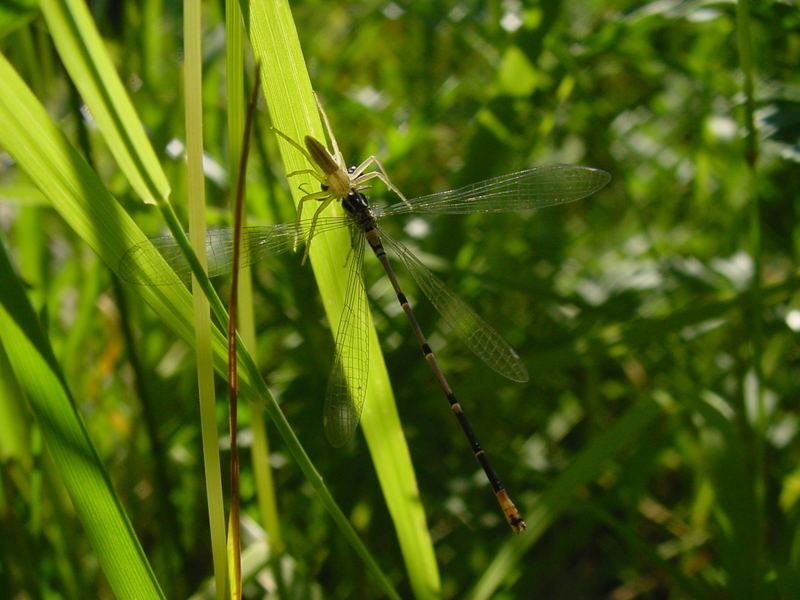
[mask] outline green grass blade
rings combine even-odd
[[[5,462],[12,458],[26,467],[30,466],[31,461],[30,450],[28,446],[29,433],[29,426],[26,420],[21,391],[14,377],[9,359],[4,350],[0,347],[0,461]]]
[[[164,597],[119,499],[88,435],[84,424],[61,373],[52,350],[24,293],[23,286],[14,273],[4,247],[0,243],[0,278],[4,283],[0,288],[0,338],[19,382],[41,427],[48,449],[110,584],[117,597],[139,599]]]
[[[225,509],[217,424],[211,335],[212,329],[209,301],[204,294],[198,280],[193,277],[192,294],[196,341],[195,345],[199,411],[212,552],[217,600],[226,598],[226,583],[230,558],[227,554]],[[184,44],[185,62],[184,67],[185,89],[184,99],[186,128],[186,149],[189,234],[194,252],[205,270],[207,264],[205,252],[206,223],[205,206],[205,181],[203,169],[202,59],[201,52],[201,4],[190,0],[184,0]]]
[[[698,403],[698,410],[707,425],[701,430],[698,441],[702,454],[704,473],[713,484],[714,502],[714,517],[720,522],[720,533],[718,537],[719,561],[729,575],[728,597],[738,600],[764,597],[764,572],[760,565],[763,558],[759,510],[763,501],[759,496],[760,489],[753,480],[754,470],[745,459],[749,450],[745,446],[748,442],[742,438],[740,422],[731,418],[731,413],[719,410],[720,400],[708,392],[702,403]]]
[[[0,136],[4,147],[34,182],[70,227],[96,252],[109,268],[116,269],[122,257],[130,246],[145,241],[146,237],[108,192],[94,173],[50,119],[45,110],[3,56],[0,56]],[[178,335],[193,344],[194,335],[190,318],[190,298],[187,290],[181,285],[137,288],[138,292],[155,310],[168,318],[170,324]],[[220,337],[220,357],[224,355]]]
[[[400,422],[383,357],[375,330],[370,326],[370,366],[367,399],[361,423],[390,513],[393,519],[412,587],[417,597],[435,597],[440,591],[439,575],[414,472]],[[290,11],[287,2],[249,2],[242,5],[254,52],[262,67],[263,90],[274,126],[294,139],[301,140],[306,133],[325,140],[313,96],[311,84]],[[343,257],[347,256],[350,246],[347,231],[316,236],[310,251],[311,263],[329,323],[338,323],[342,311],[346,278]],[[301,155],[286,143],[280,142],[281,154],[286,172],[307,168]],[[292,181],[295,202],[299,201],[302,194]],[[309,177],[308,184],[315,184]]]
[[[102,132],[110,150],[135,191],[145,203],[154,204],[170,195],[170,187],[126,91],[119,78],[91,17],[87,4],[80,0],[44,0],[40,5],[47,22],[50,33],[62,60]]]

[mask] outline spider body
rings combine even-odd
[[[345,200],[351,192],[359,192],[369,187],[363,184],[372,179],[377,179],[381,181],[403,201],[407,202],[405,196],[392,184],[381,163],[375,156],[371,156],[359,164],[348,168],[340,151],[327,117],[318,99],[315,95],[319,112],[332,147],[332,152],[320,141],[308,134],[303,138],[304,147],[276,128],[272,130],[305,156],[311,168],[298,170],[287,174],[287,177],[302,175],[310,175],[320,183],[320,191],[308,192],[301,187],[305,194],[299,201],[297,209],[297,222],[301,220],[304,204],[310,201],[321,202],[313,215],[311,226],[308,232],[303,261],[307,258],[318,217],[331,202]],[[368,171],[369,166],[374,166],[376,170]]]

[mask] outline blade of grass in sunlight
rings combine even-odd
[[[40,5],[60,57],[102,132],[109,148],[137,194],[148,204],[154,204],[169,196],[170,188],[156,156],[93,22],[87,4],[80,0],[44,0]]]
[[[370,326],[370,355],[367,399],[361,422],[384,496],[395,526],[411,584],[417,597],[429,597],[438,595],[440,588],[439,574],[413,468],[394,402],[393,394],[375,330]],[[246,23],[254,51],[262,66],[263,89],[273,124],[294,139],[301,140],[306,133],[325,140],[312,92],[312,88],[288,4],[280,1],[242,3]],[[329,323],[337,324],[342,310],[346,277],[343,257],[347,256],[350,246],[347,231],[317,236],[310,250],[311,263]],[[308,167],[299,153],[281,140],[281,155],[287,173]],[[296,203],[302,194],[293,183],[292,190]]]
[[[12,270],[4,245],[0,243],[0,316],[0,337],[20,386],[23,390],[42,430],[48,449],[110,584],[116,595],[121,598],[160,598],[164,597],[125,512],[91,441],[49,344],[25,295],[22,284]]]
[[[226,598],[226,583],[228,572],[224,498],[221,470],[219,435],[216,416],[216,399],[212,358],[209,301],[204,295],[197,279],[192,279],[192,291],[196,343],[195,347],[199,410],[212,551],[217,600]],[[205,183],[203,168],[202,62],[201,41],[201,3],[190,0],[184,0],[184,66],[185,90],[184,97],[186,132],[187,189],[188,199],[189,235],[193,249],[204,271],[206,266],[205,243],[206,226]]]
[[[9,359],[4,350],[0,347],[0,460],[5,461],[12,457],[25,467],[29,467],[31,462],[30,451],[28,447],[29,431],[29,425],[25,417],[23,398],[19,387],[14,377]]]

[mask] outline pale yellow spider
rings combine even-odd
[[[333,148],[332,154],[325,145],[309,134],[304,137],[305,148],[278,129],[272,128],[276,133],[304,155],[312,168],[293,171],[287,174],[287,178],[305,174],[314,177],[320,184],[322,189],[317,192],[306,193],[299,201],[297,209],[297,223],[301,220],[303,206],[306,202],[315,200],[322,203],[314,213],[308,234],[302,263],[305,263],[318,218],[321,213],[331,202],[344,200],[352,190],[361,191],[369,187],[362,184],[372,179],[379,179],[404,202],[408,203],[407,199],[391,181],[381,163],[374,155],[369,157],[358,165],[348,168],[340,151],[326,114],[315,92],[315,100],[327,135]],[[370,165],[374,165],[379,170],[366,172]]]

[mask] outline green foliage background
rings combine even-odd
[[[513,344],[528,367],[532,381],[522,386],[503,381],[437,328],[437,316],[406,277],[407,294],[496,467],[532,527],[513,540],[377,266],[367,256],[368,294],[413,462],[441,579],[428,595],[452,598],[795,597],[800,593],[798,429],[800,302],[798,205],[800,13],[792,3],[758,4],[746,16],[742,5],[689,2],[622,3],[297,2],[292,11],[313,85],[325,104],[345,157],[379,156],[396,184],[411,197],[551,161],[602,167],[614,176],[610,187],[580,203],[524,215],[468,216],[397,224],[431,267]],[[194,353],[92,255],[8,156],[0,154],[0,222],[3,234],[92,439],[167,597],[201,594],[212,572],[198,423]],[[405,562],[363,439],[332,452],[322,434],[321,407],[334,346],[313,278],[297,257],[269,260],[254,271],[258,366],[335,499],[401,596],[421,595]],[[5,354],[0,354],[1,481],[0,588],[33,597],[105,597],[111,593],[37,433]],[[184,138],[180,5],[150,1],[138,3],[91,3],[93,17],[170,181],[175,206],[185,206],[185,167],[178,147]],[[380,589],[336,528],[278,438],[270,448],[283,549],[276,562],[254,558],[246,590],[250,598],[278,588],[284,597],[375,597]],[[116,197],[149,235],[163,233],[162,215],[140,203],[112,159],[54,51],[43,20],[33,7],[17,4],[0,13],[1,50]],[[224,24],[221,4],[205,4],[204,119],[210,224],[226,223],[228,193]],[[260,111],[246,199],[251,224],[292,220],[295,214],[265,110]],[[247,544],[254,549],[265,539],[247,455],[241,473]],[[755,93],[749,107],[743,68],[750,61]],[[751,37],[751,55],[740,53],[743,31]],[[390,200],[376,184],[373,200]]]

